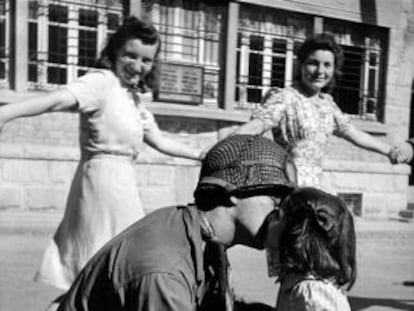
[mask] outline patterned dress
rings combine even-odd
[[[315,276],[309,275],[289,274],[282,280],[280,289],[278,295],[276,311],[351,311],[350,305],[344,292],[339,288],[330,280],[316,278]]]
[[[47,283],[63,289],[68,289],[76,276],[87,262],[104,244],[121,231],[144,216],[144,213],[137,188],[137,181],[134,161],[138,154],[143,141],[144,130],[157,125],[152,115],[139,100],[139,96],[121,86],[118,78],[110,70],[98,70],[85,75],[67,87],[77,100],[80,116],[80,138],[81,158],[72,183],[63,219],[45,252],[37,278]]]
[[[298,182],[299,186],[311,186],[319,188],[322,172],[322,160],[329,137],[333,134],[340,136],[344,134],[351,125],[349,117],[343,114],[329,94],[321,93],[318,97],[308,98],[301,93],[295,86],[282,89],[271,89],[264,103],[253,112],[252,118],[262,120],[265,130],[273,129],[273,134],[276,142],[283,146],[290,152],[297,167],[298,175]]]

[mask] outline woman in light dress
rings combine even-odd
[[[64,290],[68,289],[79,271],[97,250],[118,233],[142,217],[144,213],[137,188],[137,178],[134,163],[144,142],[161,152],[170,155],[192,159],[200,159],[200,152],[163,136],[139,91],[154,85],[156,71],[154,66],[160,47],[159,33],[152,25],[145,23],[134,17],[129,17],[109,40],[98,61],[98,69],[89,72],[64,88],[50,93],[0,107],[0,128],[7,122],[13,119],[38,115],[48,112],[70,110],[77,111],[80,116],[80,138],[81,158],[72,182],[63,219],[45,253],[37,278]]]

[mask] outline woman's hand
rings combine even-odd
[[[388,154],[388,156],[393,164],[403,163],[407,163],[410,162],[413,158],[413,154],[414,152],[413,147],[410,143],[406,142],[404,142],[397,146],[393,146],[390,150]]]

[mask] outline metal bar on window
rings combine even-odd
[[[292,40],[287,40],[286,43],[286,49],[285,74],[284,81],[285,79],[285,84],[286,86],[290,86],[293,82],[294,76],[294,41]]]
[[[21,23],[22,20],[26,20],[29,13],[29,5],[27,1],[19,4],[14,1],[11,4],[11,8],[12,32],[13,34],[10,38],[10,60],[13,61],[9,64],[11,73],[10,78],[10,86],[16,91],[26,91],[28,78],[27,74],[28,62],[28,22]],[[21,40],[17,36],[22,36],[26,40]]]
[[[9,77],[10,55],[10,38],[9,34],[10,34],[9,28],[10,18],[10,4],[8,0],[1,0],[0,3],[0,87],[9,88]]]

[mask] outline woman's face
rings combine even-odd
[[[306,89],[312,93],[318,93],[326,86],[327,86],[332,79],[334,75],[335,69],[335,59],[334,55],[331,51],[327,50],[316,50],[309,54],[303,63],[301,67],[301,80],[302,84]]]
[[[117,51],[115,62],[115,74],[121,80],[121,85],[126,87],[135,86],[151,71],[158,46],[158,44],[149,45],[143,44],[141,40],[135,38],[127,40],[123,46]]]
[[[264,246],[269,249],[278,249],[281,236],[286,224],[283,218],[284,213],[283,212],[282,208],[280,206],[280,208],[274,211],[270,214],[268,215],[267,222],[267,232],[265,241]]]

